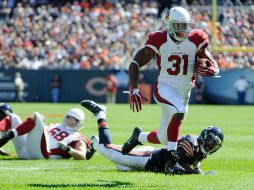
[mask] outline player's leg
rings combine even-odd
[[[163,110],[161,120],[160,127],[157,136],[160,142],[166,143],[167,148],[168,152],[168,159],[170,164],[166,164],[166,172],[171,173],[181,173],[185,170],[177,163],[178,157],[176,154],[177,145],[177,141],[179,137],[181,125],[187,111],[187,106],[189,95],[190,90],[186,91],[185,90],[181,91],[177,90],[170,86],[165,84],[158,83],[155,87],[154,96],[156,102],[160,105]]]
[[[26,147],[28,154],[28,159],[49,159],[48,137],[46,129],[44,122],[44,116],[37,112],[35,112],[30,118],[32,119],[30,125],[27,125],[26,128],[30,128],[31,129],[28,133],[27,131],[27,140]]]
[[[88,100],[82,100],[81,105],[90,111],[96,116],[98,125],[99,137],[100,138],[93,138],[93,139],[98,142],[94,142],[92,143],[92,147],[96,150],[98,150],[102,155],[110,160],[116,164],[121,165],[127,167],[144,168],[146,163],[149,158],[149,156],[139,156],[142,154],[142,155],[146,154],[146,152],[142,153],[140,151],[139,151],[132,153],[134,155],[122,155],[121,150],[121,146],[115,145],[112,144],[112,140],[109,128],[106,119],[106,107],[100,105],[95,103],[95,102]]]
[[[82,100],[80,104],[94,114],[97,119],[99,133],[100,141],[103,143],[111,143],[111,136],[109,131],[108,126],[106,119],[106,115],[107,109],[105,106],[101,105],[98,104],[93,101],[89,100]],[[91,147],[87,152],[86,155],[86,159],[89,160],[93,155],[98,148],[97,147],[98,145],[97,140],[99,141],[97,136],[93,136],[90,143]]]
[[[15,148],[15,149],[17,156],[17,157],[25,159],[28,157],[26,146],[27,134],[23,134],[25,135],[18,136],[12,139],[12,142]],[[22,123],[22,122],[19,116],[15,114],[12,114],[9,116],[11,125],[10,124],[11,129],[13,129],[15,128]]]
[[[183,120],[187,112],[188,106],[187,106],[189,95],[189,94],[185,92],[189,92],[189,90],[187,91],[180,92],[168,85],[159,83],[158,84],[156,88],[155,86],[154,97],[156,101],[161,107],[163,111],[162,112],[161,118],[160,127],[157,134],[159,141],[163,143],[164,144],[166,143],[168,150],[176,150],[177,145],[177,141],[180,133],[180,128]]]
[[[135,149],[133,150],[129,153],[125,155],[124,156],[121,152],[121,146],[112,144],[99,144],[98,146],[98,150],[100,153],[102,155],[117,165],[118,165],[118,170],[119,169],[127,169],[126,167],[136,170],[145,170],[145,167],[152,153],[151,149],[149,149],[145,150],[145,149],[136,151]],[[123,168],[119,167],[119,166],[124,166]]]
[[[42,158],[47,157],[47,154],[42,154],[43,148],[41,148],[41,143],[46,145],[44,126],[42,117],[39,113],[35,113],[32,115],[23,122],[14,128],[9,131],[7,135],[6,135],[2,138],[0,138],[0,142],[4,144],[8,142],[11,139],[26,135],[24,134],[27,134],[26,141],[24,148],[26,148],[27,152],[27,155],[20,155],[21,158],[27,159],[31,159]]]

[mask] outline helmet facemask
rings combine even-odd
[[[169,26],[168,31],[170,35],[174,37],[177,41],[182,41],[187,38],[191,30],[191,23],[189,22],[190,23],[185,22],[181,22],[172,20],[172,21],[169,22]]]
[[[217,151],[222,145],[222,143],[219,137],[211,133],[209,133],[206,138],[202,145],[201,145],[207,153],[211,155],[213,153]]]
[[[210,155],[218,150],[222,145],[223,140],[223,136],[219,137],[221,136],[216,135],[215,131],[219,130],[217,129],[219,128],[209,127],[206,129],[205,129],[202,131],[200,136],[199,139],[201,151],[206,154],[208,154]],[[222,133],[220,130],[218,131]]]
[[[79,130],[84,127],[83,126],[83,125],[85,117],[83,112],[79,109],[78,108],[74,108],[74,109],[69,110],[66,114],[64,118],[64,125],[68,128],[72,130],[78,131]]]

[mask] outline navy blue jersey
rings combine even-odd
[[[198,136],[192,135],[185,135],[187,136],[183,136],[180,140],[179,138],[177,148],[177,153],[179,157],[179,164],[187,166],[190,166],[195,164],[201,161],[205,158],[206,158],[206,154],[202,153],[198,142]]]
[[[182,137],[182,138],[178,140],[177,151],[178,156],[179,154],[179,164],[183,166],[192,166],[197,163],[204,159],[207,156],[202,153],[201,153],[198,142],[198,136],[191,135],[187,135]],[[151,157],[146,166],[146,170],[156,172],[164,172],[165,168],[165,164],[167,161],[167,150],[165,149],[159,149],[154,151]]]

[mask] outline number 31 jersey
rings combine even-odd
[[[207,47],[209,43],[207,34],[203,30],[193,29],[190,33],[188,38],[187,38],[180,43],[178,43],[171,38],[167,31],[160,31],[152,32],[148,37],[148,39],[145,44],[145,47],[151,48],[156,53],[158,70],[159,70],[158,81],[168,84],[176,88],[192,88],[192,83],[195,78],[194,75],[194,66],[196,57],[196,53],[202,48]]]

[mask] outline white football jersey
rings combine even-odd
[[[158,77],[158,81],[172,86],[177,89],[182,88],[184,89],[193,87],[193,82],[195,79],[194,70],[194,66],[196,57],[196,53],[202,48],[206,47],[209,43],[207,34],[201,30],[193,29],[190,33],[188,38],[183,41],[179,44],[172,40],[170,36],[167,31],[160,31],[154,32],[149,35],[148,39],[145,44],[145,46],[150,48],[156,52],[157,60],[157,64],[159,72]]]
[[[64,152],[59,148],[58,147],[58,142],[61,142],[67,145],[69,145],[74,142],[82,139],[85,140],[81,135],[80,133],[74,130],[70,129],[66,127],[62,124],[57,124],[48,131],[48,146],[51,153],[51,155],[60,155],[63,157],[67,157],[66,153],[62,153]]]

